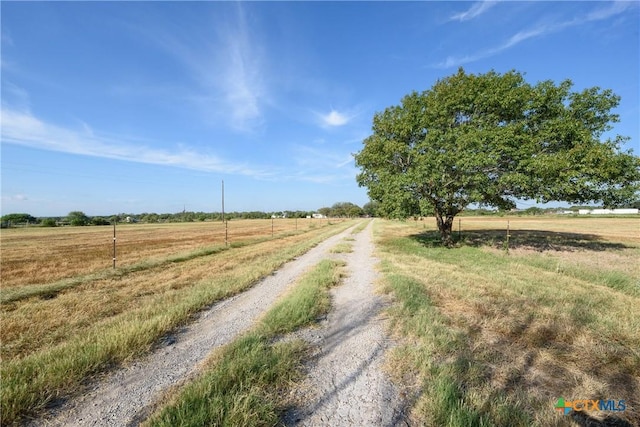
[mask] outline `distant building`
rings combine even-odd
[[[620,209],[581,209],[577,212],[581,215],[585,215],[589,214],[594,215],[628,215],[639,214],[640,210],[636,208],[622,208]]]

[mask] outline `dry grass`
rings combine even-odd
[[[318,228],[309,233],[293,235],[285,238],[266,241],[234,250],[224,251],[212,255],[195,258],[184,262],[165,264],[124,274],[118,274],[90,281],[54,295],[46,294],[42,296],[4,304],[0,313],[3,339],[0,354],[3,360],[10,360],[59,343],[85,330],[100,328],[98,323],[136,307],[149,305],[161,295],[178,291],[183,288],[188,288],[213,276],[219,277],[226,273],[237,273],[238,268],[266,255],[299,243],[320,233],[322,229]],[[202,232],[202,228],[187,224],[170,228],[173,234],[180,236],[198,231]],[[137,234],[142,249],[147,246],[141,237],[146,236],[151,239],[150,246],[158,245],[154,233],[146,229],[144,234]],[[81,233],[82,239],[94,233]],[[170,246],[165,249],[165,256],[172,250]],[[246,238],[252,237],[247,231]],[[181,236],[172,241],[182,240]],[[159,253],[159,246],[154,252]]]
[[[109,226],[80,227],[1,229],[0,234],[2,277],[2,288],[49,283],[66,278],[89,274],[112,267],[113,247],[113,228]],[[193,223],[147,224],[118,224],[117,229],[117,267],[131,266],[144,260],[164,259],[170,254],[193,251],[203,247],[225,244],[225,225],[220,222],[197,222]],[[238,220],[228,222],[227,230],[230,243],[238,243],[262,237],[272,237],[272,220]],[[273,234],[280,235],[287,232],[302,231],[327,224],[326,220],[296,219],[275,219],[273,223]]]
[[[193,257],[177,257],[165,254],[178,260],[170,263],[151,264],[149,268],[127,271],[104,278],[85,281],[51,295],[46,294],[5,303],[1,306],[3,378],[2,411],[4,421],[9,422],[41,408],[53,397],[74,392],[84,379],[116,364],[145,352],[162,336],[188,320],[192,314],[219,299],[232,295],[245,289],[289,259],[298,255],[325,238],[347,227],[350,223],[329,226],[325,224],[303,231],[281,234],[279,238],[257,240],[253,243],[208,255]],[[181,233],[182,228],[177,227],[173,231]]]
[[[377,233],[382,252],[389,290],[396,295],[398,303],[392,311],[396,331],[407,344],[399,349],[394,359],[394,370],[399,378],[419,377],[417,386],[421,391],[412,410],[417,425],[569,425],[568,419],[555,413],[553,405],[560,396],[569,399],[626,399],[628,410],[621,415],[629,421],[640,419],[640,278],[637,266],[640,237],[628,231],[639,224],[638,219],[570,218],[535,219],[523,218],[509,219],[512,230],[528,230],[526,235],[509,254],[497,249],[494,234],[504,218],[462,218],[463,234],[473,230],[473,237],[454,249],[444,249],[433,243],[436,237],[423,233],[426,228],[422,223],[379,223]],[[552,248],[544,249],[549,231],[560,236]]]
[[[640,242],[640,218],[628,217],[613,218],[560,216],[542,217],[518,217],[507,216],[503,217],[459,217],[463,235],[470,231],[481,231],[488,235],[492,231],[496,232],[496,237],[502,238],[506,231],[507,221],[509,222],[510,230],[514,232],[512,237],[513,243],[517,244],[518,236],[522,237],[522,244],[533,243],[526,239],[527,231],[540,232],[537,237],[555,235],[560,238],[565,237],[568,244],[577,244],[581,241],[594,244],[607,242],[614,245]],[[454,228],[457,232],[458,225],[457,219],[454,224]],[[430,222],[430,218],[424,221]],[[577,243],[570,240],[577,240]]]

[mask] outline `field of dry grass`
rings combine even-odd
[[[2,276],[2,288],[48,283],[62,279],[87,274],[112,267],[113,249],[113,228],[109,226],[79,227],[2,229],[0,233]],[[191,223],[145,224],[118,224],[116,230],[117,267],[131,266],[144,260],[164,259],[170,254],[193,251],[199,248],[225,244],[225,225],[221,222],[195,222]],[[272,220],[237,220],[227,222],[228,242],[235,244],[262,237],[272,237]],[[327,220],[311,219],[274,219],[273,232],[276,236],[286,232],[300,231],[327,224]]]
[[[626,411],[606,414],[635,423],[640,417],[640,218],[470,218],[462,217],[462,241],[453,249],[441,248],[432,220],[401,222],[379,222],[376,232],[386,278],[384,287],[396,297],[396,303],[391,311],[395,332],[402,343],[393,357],[392,370],[399,379],[421,391],[415,395],[412,415],[418,425],[450,425],[569,426],[569,418],[558,414],[553,405],[559,398],[626,401]],[[505,247],[507,220],[511,233],[508,253]],[[603,412],[590,414],[602,418]]]
[[[329,236],[347,227],[350,223],[309,222],[305,228],[301,219],[296,232],[294,220],[276,220],[275,237],[271,239],[271,221],[237,221],[229,223],[231,246],[221,245],[220,237],[205,237],[217,224],[173,224],[165,226],[132,225],[120,228],[123,250],[122,257],[131,259],[136,268],[124,266],[112,271],[110,261],[104,262],[103,240],[110,246],[108,227],[2,230],[2,293],[33,287],[46,290],[2,301],[0,315],[2,327],[2,344],[1,348],[3,389],[2,398],[3,420],[9,422],[43,407],[50,400],[74,391],[87,377],[147,351],[162,336],[188,320],[194,313],[213,302],[244,290],[288,260],[298,255]],[[32,264],[31,270],[41,272],[22,282],[15,278],[12,286],[4,289],[5,273],[11,277],[21,276],[14,271],[21,264]],[[64,269],[64,263],[52,264],[45,254],[50,251],[66,254],[68,264],[79,265],[70,273]],[[80,274],[70,287],[46,288],[71,274]],[[5,259],[14,261],[5,268]]]
[[[534,216],[528,217],[506,216],[504,217],[459,217],[460,223],[463,235],[468,231],[481,231],[486,234],[494,234],[498,237],[502,237],[505,233],[508,222],[516,244],[519,237],[521,238],[520,245],[529,245],[539,249],[552,249],[555,241],[561,245],[584,248],[593,245],[603,244],[615,246],[625,242],[636,243],[640,242],[640,219],[631,217],[564,216]],[[453,227],[457,230],[458,224],[457,219]]]

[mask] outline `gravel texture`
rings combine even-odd
[[[325,258],[339,258],[346,261],[348,274],[342,285],[332,290],[332,310],[319,326],[301,331],[298,335],[311,343],[316,352],[306,367],[306,378],[303,385],[292,392],[292,400],[300,404],[285,414],[283,420],[287,425],[314,426],[387,426],[404,425],[403,406],[396,390],[382,370],[384,353],[390,345],[385,333],[384,320],[380,314],[386,303],[384,298],[374,293],[374,284],[377,278],[371,233],[372,220],[365,230],[353,236],[350,229],[329,238],[303,255],[285,265],[246,292],[220,302],[200,314],[196,321],[164,340],[157,349],[146,357],[108,374],[104,378],[89,385],[82,395],[70,400],[29,424],[33,426],[135,426],[147,418],[169,389],[189,380],[213,349],[226,344],[245,331],[307,270]],[[331,255],[330,250],[345,237],[353,237],[353,253]]]
[[[328,257],[328,251],[350,233],[349,229],[329,238],[303,255],[285,265],[272,275],[267,277],[246,292],[220,302],[203,312],[196,321],[172,336],[166,338],[156,351],[144,358],[111,373],[95,383],[89,385],[83,395],[68,401],[39,419],[32,422],[31,426],[134,426],[143,421],[169,388],[188,380],[213,349],[228,343],[251,326],[298,277],[321,260]],[[377,346],[372,355],[379,354]],[[367,359],[362,362],[367,365],[371,362]],[[341,334],[350,335],[345,329]]]
[[[378,275],[375,268],[377,261],[373,256],[373,247],[371,233],[372,221],[365,230],[354,237],[353,252],[339,256],[347,262],[348,275],[342,285],[332,290],[332,309],[319,329],[313,328],[302,332],[302,337],[313,344],[317,350],[315,357],[307,366],[307,375],[304,385],[294,392],[294,400],[301,402],[298,408],[290,410],[284,417],[285,423],[290,426],[385,426],[406,425],[403,405],[394,386],[382,370],[385,352],[392,344],[387,337],[381,312],[387,303],[384,298],[373,291]]]

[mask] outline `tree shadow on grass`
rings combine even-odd
[[[584,250],[599,251],[622,250],[632,247],[621,243],[605,241],[595,234],[560,232],[537,230],[520,229],[509,231],[508,249],[515,249],[522,248],[541,252],[548,251],[569,251]],[[507,249],[507,234],[506,229],[488,229],[486,230],[463,231],[459,233],[455,230],[452,235],[457,247],[463,246],[480,247],[493,247],[499,249]],[[439,231],[432,231],[409,236],[413,239],[428,247],[442,247]]]

